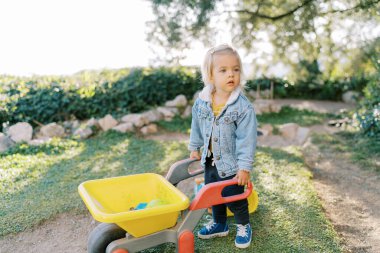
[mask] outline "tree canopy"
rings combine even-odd
[[[379,47],[380,23],[380,0],[338,0],[334,1],[324,0],[291,0],[287,1],[273,0],[253,0],[233,1],[211,0],[207,1],[199,0],[151,0],[155,19],[149,23],[148,40],[166,49],[166,61],[174,63],[183,57],[182,51],[189,47],[194,40],[198,40],[209,46],[215,44],[217,35],[220,30],[228,30],[232,37],[233,44],[238,48],[242,48],[253,55],[259,43],[266,43],[271,45],[273,49],[267,60],[274,62],[281,62],[294,67],[301,61],[308,61],[312,63],[316,60],[323,66],[323,71],[327,77],[347,74],[353,64],[363,72],[371,70],[369,56],[374,54]],[[368,55],[368,49],[372,51]]]

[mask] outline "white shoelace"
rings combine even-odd
[[[248,232],[247,230],[248,226],[246,224],[245,226],[240,224],[236,224],[237,226],[237,236],[243,237],[247,237],[248,236]]]
[[[206,219],[208,222],[203,225],[205,226],[207,230],[209,230],[217,223],[214,223],[213,218],[211,216],[207,215],[206,218]]]

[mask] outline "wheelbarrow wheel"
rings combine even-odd
[[[97,225],[94,230],[90,233],[88,241],[88,245],[87,249],[88,253],[105,253],[107,247],[112,241],[120,239],[126,236],[126,231],[121,228],[115,224],[109,223],[102,223],[98,225]]]

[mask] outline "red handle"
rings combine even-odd
[[[188,210],[194,210],[201,209],[220,204],[232,202],[243,199],[247,198],[251,193],[253,189],[253,185],[250,181],[247,188],[244,193],[227,197],[222,197],[222,190],[227,186],[238,184],[237,178],[224,181],[218,182],[208,184],[202,187],[201,189],[195,197],[190,206]]]

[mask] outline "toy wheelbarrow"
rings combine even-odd
[[[252,183],[249,184],[244,193],[227,197],[222,197],[222,190],[227,186],[237,184],[237,180],[233,179],[204,185],[190,204],[188,197],[175,187],[180,181],[203,173],[202,168],[191,172],[188,167],[196,159],[185,159],[172,165],[166,177],[152,173],[147,173],[95,180],[86,181],[79,185],[78,189],[79,193],[94,219],[101,222],[89,235],[88,244],[88,253],[133,253],[168,242],[176,243],[176,253],[189,253],[194,252],[194,238],[193,231],[207,208],[218,204],[231,202],[250,197],[250,213],[257,209],[258,199],[257,193],[253,189]],[[139,209],[135,208],[142,204],[154,201],[159,199],[161,204],[147,208]]]

